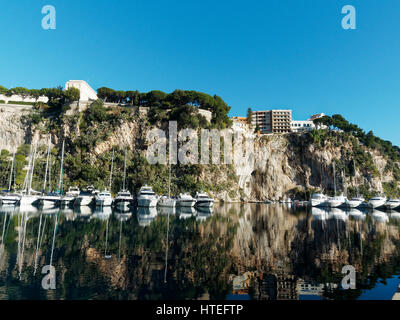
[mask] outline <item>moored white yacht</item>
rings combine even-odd
[[[343,206],[346,204],[347,198],[343,195],[338,196],[330,197],[328,200],[328,206],[332,208],[335,208]]]
[[[194,199],[196,200],[196,203],[195,203],[197,207],[212,207],[214,203],[214,199],[210,198],[207,193],[201,192],[197,192]]]
[[[105,206],[103,207],[111,206],[113,202],[113,199],[111,193],[107,190],[106,190],[99,193],[95,196],[95,202],[96,206]]]
[[[183,194],[181,193],[178,198],[177,200],[177,204],[181,207],[192,207],[195,205],[196,201],[190,194]]]
[[[39,200],[39,196],[38,195],[26,194],[22,194],[20,197],[19,205],[21,206],[30,205],[35,205],[37,204]]]
[[[154,192],[151,187],[147,186],[142,186],[137,196],[137,205],[140,207],[154,207],[156,206],[158,201],[158,197]]]
[[[374,209],[377,208],[381,208],[385,206],[387,199],[386,197],[380,196],[373,196],[368,202],[368,206]]]
[[[349,200],[346,199],[346,206],[348,206],[350,208],[356,208],[360,206],[364,203],[365,199],[363,197],[357,196],[355,197],[354,197]]]
[[[125,190],[118,192],[117,196],[114,201],[115,206],[119,209],[123,210],[124,211],[129,209],[129,207],[133,200],[132,196],[130,192],[126,190]]]
[[[386,203],[386,208],[390,210],[395,209],[399,207],[400,207],[400,199],[388,199]]]
[[[312,207],[317,207],[326,206],[327,204],[328,197],[325,195],[321,193],[314,193],[311,198],[311,203]]]
[[[93,203],[95,195],[96,195],[97,191],[93,186],[88,186],[86,189],[86,190],[80,192],[79,196],[75,199],[74,204],[76,206],[89,206]]]
[[[79,196],[80,192],[80,189],[77,187],[70,187],[67,193],[66,194],[62,199],[62,205],[67,206],[75,201],[75,199]]]
[[[62,198],[61,197],[58,193],[49,193],[46,195],[44,195],[39,198],[39,206],[46,208],[50,208],[58,206],[60,203]]]
[[[20,202],[21,195],[14,193],[4,193],[1,197],[1,201],[2,205],[15,205]]]
[[[174,208],[176,205],[176,199],[170,197],[166,195],[164,195],[159,198],[157,205],[161,207],[165,207]]]

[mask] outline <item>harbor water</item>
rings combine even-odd
[[[73,300],[100,299],[140,299],[144,300],[179,299],[257,299],[261,300],[392,299],[400,282],[400,212],[390,212],[334,209],[330,210],[282,204],[216,204],[212,210],[157,208],[137,208],[122,213],[110,208],[48,209],[44,210],[28,207],[0,206],[0,300],[36,299],[69,299]],[[354,267],[356,274],[355,289],[344,290],[342,286],[342,268],[349,265]],[[47,266],[55,267],[54,289],[43,286]]]

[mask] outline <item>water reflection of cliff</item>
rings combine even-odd
[[[373,287],[378,278],[384,278],[396,273],[399,265],[399,214],[393,213],[351,211],[353,212],[295,209],[284,206],[230,204],[215,207],[212,212],[191,212],[189,216],[179,212],[144,210],[132,213],[90,212],[29,212],[13,211],[0,213],[0,299],[61,299],[199,299],[203,298],[224,299],[230,294],[247,295],[254,299],[297,299],[303,295],[317,295],[330,298],[356,298],[362,289]],[[340,272],[342,265],[353,264],[358,272],[357,289],[350,292],[339,291],[337,286],[343,276]],[[47,292],[41,288],[41,268],[51,260],[57,271],[57,290]]]

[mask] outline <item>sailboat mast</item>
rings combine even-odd
[[[169,177],[168,192],[169,198],[171,198],[171,185],[170,187],[171,183],[171,164],[169,164]]]
[[[334,196],[336,196],[336,175],[335,166],[335,162],[333,162],[333,168],[334,182]]]
[[[63,172],[64,156],[65,140],[63,140],[62,149],[62,153],[60,169],[59,187],[58,190],[60,195],[61,194],[62,196],[63,192],[62,188],[63,186]]]
[[[111,168],[110,177],[109,190],[111,193],[112,181],[113,169],[114,155],[114,151],[113,149],[112,158]]]
[[[49,137],[48,148],[46,164],[45,175],[43,187],[43,191],[42,193],[44,194],[46,189],[47,179],[48,170],[49,164],[50,148],[50,143],[51,141]]]
[[[126,178],[126,150],[125,148],[125,152],[124,165],[124,177],[123,186],[123,190],[125,190]]]
[[[29,189],[28,194],[31,195],[32,188],[33,176],[35,164],[36,155],[37,151],[37,144],[35,144],[32,160],[32,165],[30,177],[29,182]]]
[[[359,193],[357,180],[357,176],[355,164],[355,162],[353,159],[354,174],[356,187],[356,191],[357,197],[359,197]]]
[[[347,192],[346,179],[345,172],[346,171],[342,170],[343,186],[344,192],[344,194],[347,198]]]
[[[14,151],[13,155],[11,169],[10,173],[9,186],[8,191],[11,191],[12,178],[14,169],[15,153]]]

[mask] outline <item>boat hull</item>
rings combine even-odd
[[[208,208],[212,207],[214,203],[214,201],[212,200],[197,200],[196,205],[197,207]]]
[[[103,199],[97,199],[95,200],[96,206],[111,206],[113,202],[114,201],[110,198],[107,198]]]
[[[33,196],[26,195],[22,196],[19,202],[20,205],[22,206],[29,205],[33,205],[38,203],[39,199],[39,197],[37,196]]]
[[[138,201],[138,206],[141,207],[155,207],[157,205],[158,199],[154,198],[140,198],[139,196]]]
[[[194,206],[196,202],[196,200],[177,200],[177,204],[181,207],[188,207],[186,208],[194,207]]]
[[[80,197],[76,198],[76,199],[74,203],[74,205],[79,206],[90,206],[93,202],[93,197]]]
[[[176,201],[175,199],[167,198],[163,198],[158,201],[157,205],[161,207],[174,208],[176,205]]]
[[[387,201],[369,201],[368,204],[369,207],[374,209],[379,208],[383,208],[385,206],[386,202]]]

